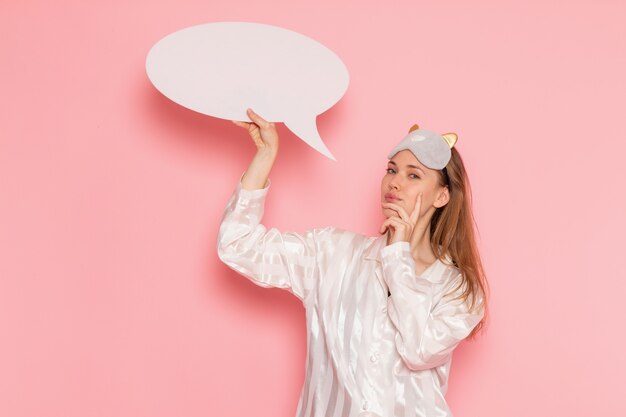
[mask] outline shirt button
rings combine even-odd
[[[362,405],[362,409],[364,410],[368,410],[369,406],[369,404],[367,400],[365,400]]]
[[[371,362],[375,363],[376,361],[377,363],[378,357],[378,352],[374,352],[376,353],[373,353],[370,357]]]
[[[387,313],[387,307],[385,306],[384,307],[383,306],[381,310],[382,312],[383,313]]]

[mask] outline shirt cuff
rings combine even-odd
[[[271,180],[268,178],[264,188],[256,189],[252,190],[248,190],[242,187],[241,181],[246,172],[243,172],[238,182],[235,190],[239,200],[242,201],[256,201],[263,200],[266,195],[267,194],[271,184]]]
[[[383,273],[383,278],[387,284],[391,291],[392,297],[394,292],[394,288],[405,287],[414,288],[418,284],[419,280],[415,273],[415,263],[412,257],[410,243],[406,241],[398,241],[382,248],[380,253]]]
[[[405,257],[406,255],[411,256],[410,243],[406,241],[398,241],[386,246],[381,249],[381,259],[387,261]]]

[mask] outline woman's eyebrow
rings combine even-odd
[[[419,167],[414,165],[407,165],[408,168],[412,168],[416,169],[420,171],[424,174],[426,173]],[[389,161],[389,164],[394,164],[392,165],[397,166],[397,164],[395,162],[391,161]]]

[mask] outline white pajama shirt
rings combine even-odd
[[[333,227],[311,229],[302,234],[268,229],[261,223],[266,195],[270,186],[269,179],[263,189],[245,190],[239,182],[226,207],[218,233],[217,250],[220,259],[231,268],[261,287],[283,288],[299,298],[305,307],[307,328],[306,378],[302,387],[296,417],[420,417],[453,416],[444,398],[454,349],[482,319],[483,311],[471,314],[463,300],[452,300],[463,288],[443,298],[445,293],[457,286],[462,275],[447,256],[445,262],[437,260],[418,276],[408,242],[397,242],[386,246],[386,235],[371,237]]]

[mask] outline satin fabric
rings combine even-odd
[[[408,242],[397,242],[386,246],[386,236],[372,237],[332,227],[310,229],[304,233],[282,232],[274,228],[267,229],[262,223],[265,199],[271,184],[269,179],[263,189],[247,190],[238,183],[226,207],[219,229],[217,244],[218,257],[227,265],[259,286],[283,288],[302,301],[306,312],[307,334],[306,377],[302,387],[296,413],[297,417],[420,417],[453,416],[445,400],[453,350],[482,319],[483,311],[469,312],[466,303],[451,299],[463,291],[461,287],[449,295],[443,295],[458,286],[462,275],[449,258],[435,261],[418,277]]]

